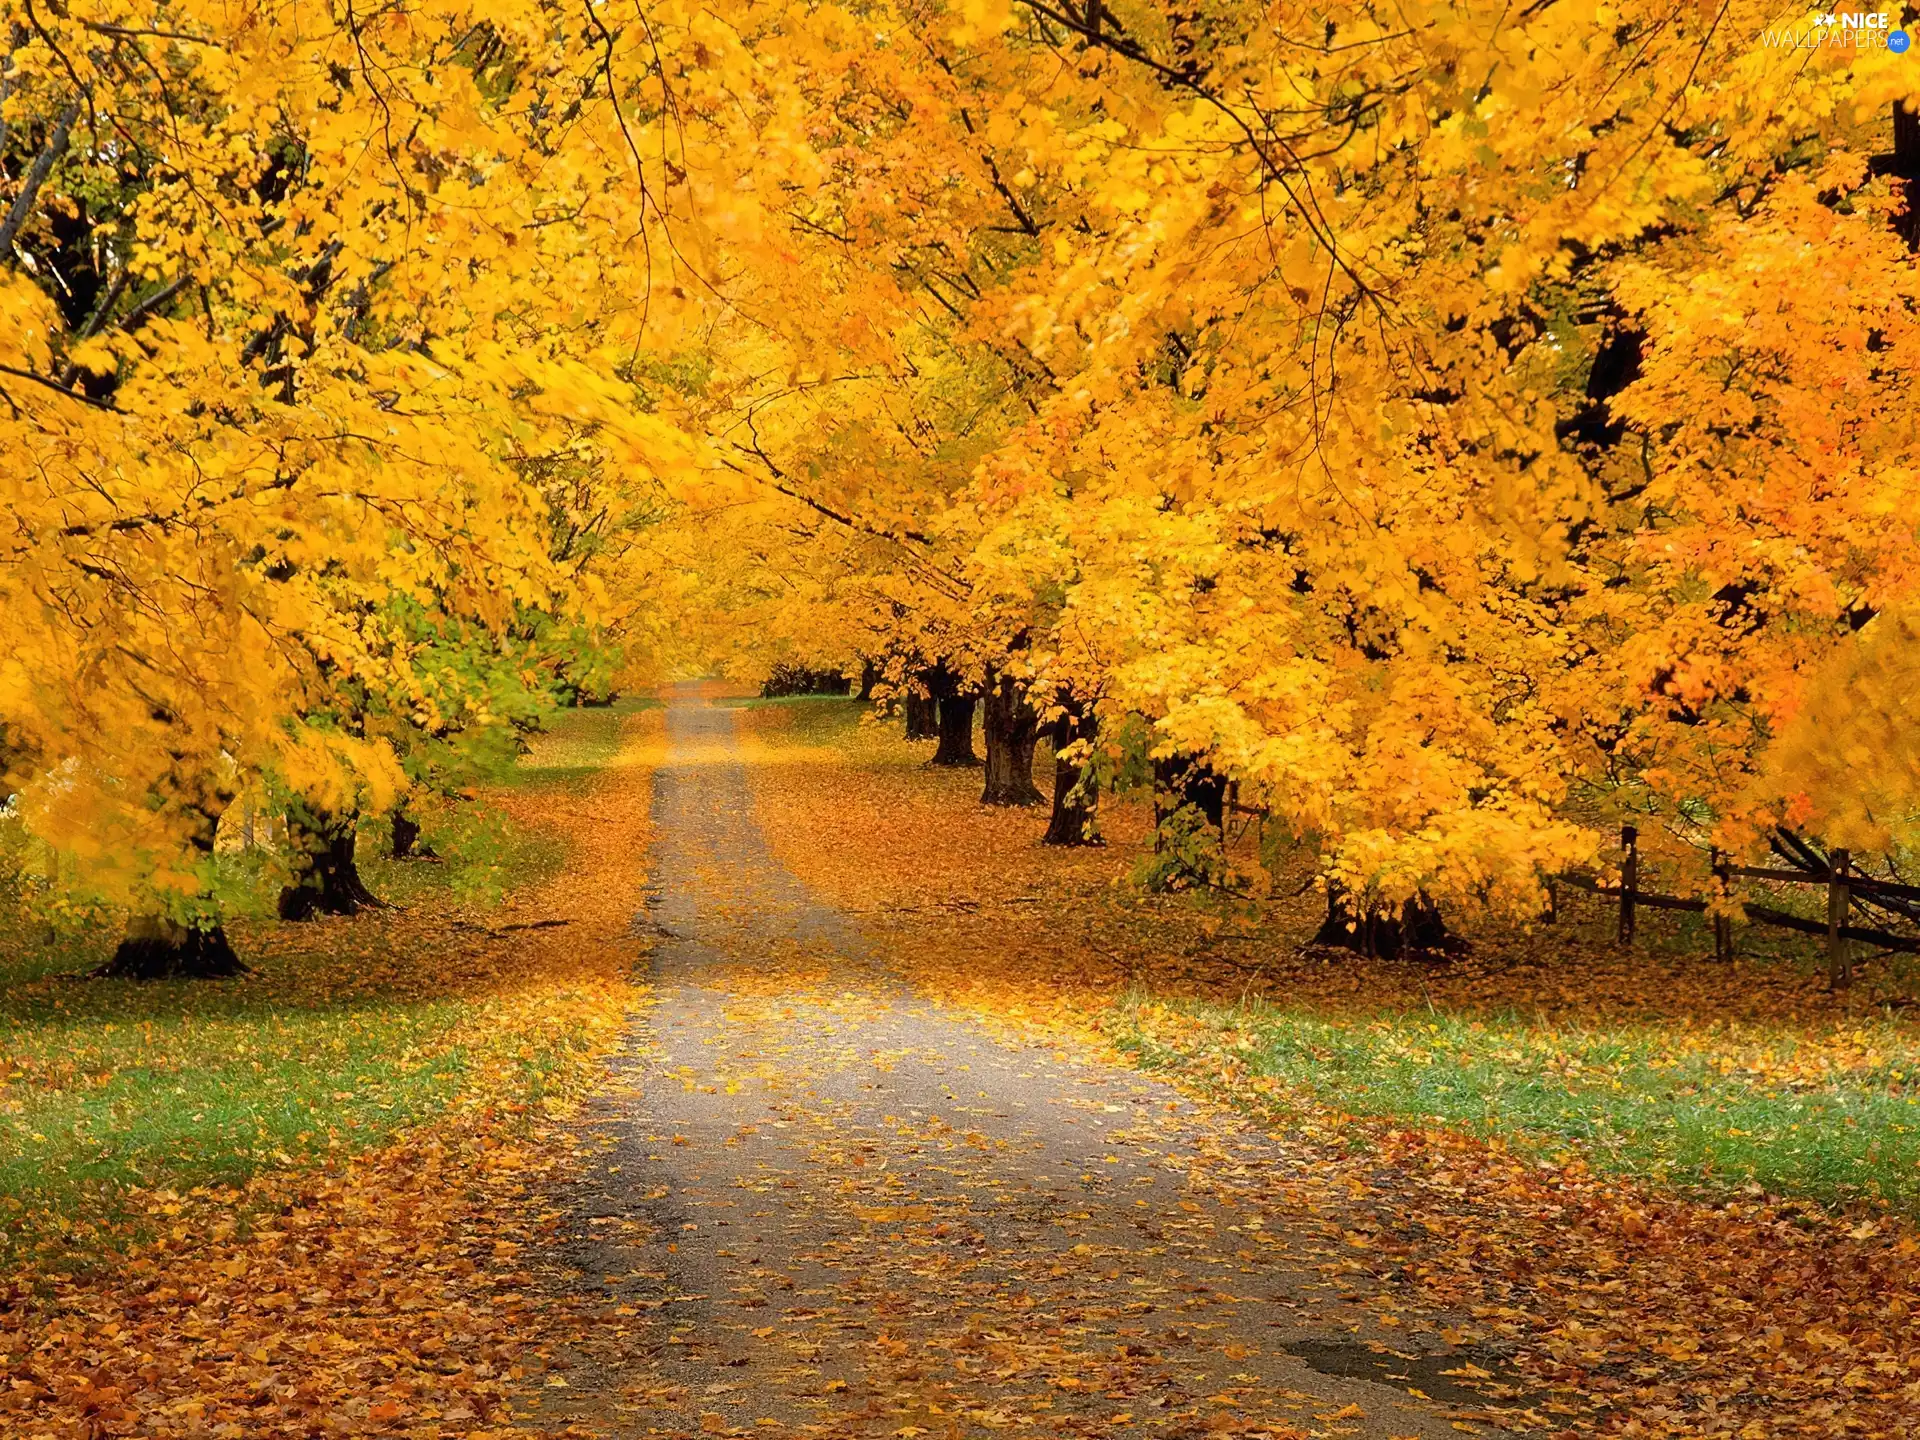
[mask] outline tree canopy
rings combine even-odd
[[[987,697],[1096,777],[1151,771],[1176,802],[1230,793],[1361,910],[1414,900],[1531,914],[1545,877],[1598,857],[1609,825],[1637,818],[1679,857],[1756,850],[1778,824],[1891,854],[1911,843],[1920,783],[1911,694],[1920,460],[1904,408],[1920,346],[1908,187],[1920,177],[1920,61],[1883,47],[1783,43],[1811,21],[1769,3],[1449,5],[829,4],[391,3],[7,2],[0,422],[11,463],[0,476],[0,757],[14,808],[84,887],[179,928],[217,927],[214,828],[241,790],[268,784],[325,821],[388,808],[451,764],[455,740],[530,722],[545,705],[674,672],[798,662],[867,674],[880,699]]]

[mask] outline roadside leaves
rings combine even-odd
[[[1904,1112],[1916,1041],[1866,997],[1827,998],[1786,960],[1715,966],[1661,951],[1615,956],[1576,926],[1477,937],[1474,958],[1435,969],[1297,952],[1320,917],[1306,896],[1292,936],[1246,933],[1184,903],[1137,896],[1119,884],[1144,836],[1143,817],[1113,807],[1107,852],[1052,852],[1034,845],[1034,817],[977,808],[968,781],[920,771],[904,745],[878,732],[791,731],[773,715],[759,720],[758,802],[775,850],[811,886],[855,912],[895,966],[957,1010],[1074,1053],[1145,1059],[1226,1108],[1210,1112],[1228,1144],[1195,1173],[1213,1193],[1260,1214],[1262,1238],[1318,1265],[1335,1291],[1409,1331],[1431,1323],[1447,1341],[1494,1353],[1546,1433],[1696,1436],[1905,1435],[1920,1427],[1920,1294],[1912,1277],[1920,1236],[1900,1213],[1865,1202],[1834,1208],[1710,1172],[1681,1189],[1685,1173],[1651,1174],[1632,1145],[1597,1149],[1526,1125],[1529,1087],[1609,1093],[1649,1074],[1679,1075],[1668,1109],[1691,1116],[1761,1093],[1779,1105],[1846,1086],[1883,1106],[1832,1126],[1872,1147],[1868,1118]],[[1471,1062],[1508,1079],[1511,1104],[1467,1119],[1394,1109],[1417,1090],[1393,1088],[1396,1067],[1444,1076]],[[1355,1047],[1344,1068],[1309,1050],[1296,1066],[1276,1066],[1258,1031],[1283,1016]],[[1254,1165],[1232,1155],[1237,1113],[1277,1126],[1291,1163]],[[1906,1143],[1887,1124],[1879,1149]]]
[[[520,1433],[549,1377],[555,1344],[571,1329],[561,1302],[536,1287],[527,1256],[549,1240],[553,1218],[543,1196],[572,1158],[553,1117],[570,1114],[643,994],[632,973],[641,950],[630,929],[642,890],[648,826],[647,716],[628,721],[628,747],[600,779],[583,787],[512,791],[502,801],[522,822],[556,831],[567,841],[566,871],[483,916],[381,916],[326,927],[337,949],[322,978],[353,974],[366,986],[366,1024],[379,1026],[382,1007],[429,999],[447,1011],[432,1046],[457,1060],[438,1117],[369,1152],[346,1131],[311,1164],[273,1164],[238,1184],[155,1186],[119,1196],[117,1209],[85,1214],[83,1269],[50,1256],[11,1272],[0,1294],[0,1432],[26,1440],[102,1440],[106,1437],[418,1436],[485,1440]]]

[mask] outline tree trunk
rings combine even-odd
[[[1060,751],[1075,741],[1095,739],[1098,724],[1092,714],[1069,702],[1067,713],[1054,725],[1052,740],[1055,753],[1054,789],[1052,811],[1043,844],[1068,846],[1100,844],[1096,827],[1094,779],[1086,768],[1060,758]]]
[[[1001,806],[1024,806],[1040,804],[1044,798],[1032,779],[1032,764],[1038,736],[1038,718],[1021,686],[1010,676],[1001,673],[986,692],[982,727],[985,744],[985,783],[980,803]]]
[[[929,763],[939,766],[967,767],[979,765],[981,761],[974,751],[972,741],[974,715],[976,704],[974,697],[954,697],[941,698],[938,702],[939,739],[935,754]]]
[[[350,813],[341,818],[316,811],[310,817],[293,810],[287,816],[288,836],[294,852],[294,881],[280,893],[278,909],[281,920],[306,921],[319,914],[351,915],[368,908],[385,908],[385,904],[366,887],[357,869],[355,854],[357,815]]]
[[[92,972],[95,977],[152,980],[182,978],[223,978],[248,973],[219,925],[203,928],[189,927],[164,916],[134,916],[112,959]]]
[[[1452,954],[1464,948],[1464,943],[1449,931],[1435,903],[1422,892],[1404,902],[1397,910],[1373,910],[1356,918],[1342,907],[1343,894],[1338,887],[1330,887],[1328,917],[1310,943],[1321,946],[1352,950],[1371,957],[1393,959]]]
[[[1217,829],[1224,824],[1227,781],[1211,769],[1203,759],[1194,755],[1175,755],[1154,760],[1156,828],[1184,805],[1196,805],[1211,826]]]
[[[1154,815],[1153,860],[1147,872],[1146,888],[1160,893],[1198,886],[1207,887],[1228,883],[1232,872],[1226,856],[1224,821],[1227,784],[1198,754],[1179,754],[1154,759]]]
[[[1902,207],[1893,217],[1894,227],[1911,250],[1920,248],[1920,112],[1909,108],[1904,102],[1896,101],[1893,107],[1893,151],[1887,172],[1902,179]]]
[[[197,924],[186,924],[163,915],[136,915],[130,919],[125,933],[112,958],[90,973],[95,977],[146,980],[181,978],[225,978],[250,972],[241,962],[217,920],[203,919]],[[217,793],[189,810],[199,819],[190,842],[203,860],[210,860],[215,851],[219,820],[232,795]]]
[[[421,827],[407,812],[404,806],[396,806],[390,813],[391,837],[390,858],[400,860],[413,858],[430,859],[438,858],[430,847],[419,846]]]
[[[930,696],[909,692],[905,701],[906,739],[911,741],[937,738],[938,733],[937,704]]]

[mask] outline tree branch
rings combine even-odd
[[[71,126],[79,114],[80,103],[77,99],[70,102],[58,119],[51,134],[23,180],[21,189],[4,220],[0,222],[0,256],[11,255],[19,232],[32,211],[39,193],[55,164],[68,148]]]

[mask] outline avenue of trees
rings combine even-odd
[[[1314,4],[667,3],[0,0],[8,29],[0,135],[0,792],[67,902],[132,916],[115,968],[137,974],[230,970],[215,844],[242,795],[285,815],[288,920],[366,903],[351,862],[362,820],[406,836],[410,795],[459,786],[546,708],[674,673],[790,665],[846,673],[963,764],[981,715],[987,803],[1052,804],[1049,842],[1092,839],[1103,787],[1153,784],[1167,853],[1209,874],[1208,837],[1228,802],[1266,815],[1267,852],[1234,860],[1236,888],[1308,851],[1346,915],[1536,914],[1546,876],[1598,862],[1624,819],[1658,858],[1704,887],[1710,851],[1757,857],[1782,829],[1898,873],[1920,805],[1920,449],[1910,403],[1920,344],[1911,184],[1920,183],[1920,61],[1884,49],[1762,44],[1808,19],[1766,3]],[[1060,759],[1035,783],[1042,735]]]

